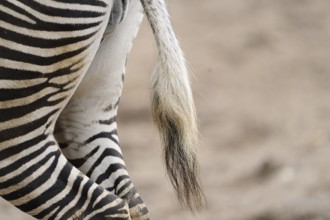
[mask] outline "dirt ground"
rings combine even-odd
[[[161,158],[162,155],[157,132],[151,121],[149,100],[150,74],[156,53],[150,28],[144,23],[129,60],[124,91],[120,109],[119,133],[129,171],[136,186],[149,208],[152,218],[158,220],[330,220],[330,214],[330,34],[330,1],[326,0],[181,0],[168,0],[175,29],[194,73],[193,84],[200,124],[202,143],[199,154],[203,184],[208,202],[208,208],[200,214],[193,216],[179,206],[165,173]],[[2,201],[0,211],[0,220],[15,219],[30,219]]]

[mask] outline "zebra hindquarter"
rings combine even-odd
[[[57,142],[53,136],[54,127],[58,116],[68,101],[87,70],[98,48],[108,21],[113,1],[80,1],[76,0],[66,1],[28,1],[28,2],[4,0],[0,2],[0,150],[0,195],[23,211],[39,219],[130,219],[127,203],[122,199],[100,187],[68,162],[59,149]]]

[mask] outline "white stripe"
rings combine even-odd
[[[47,78],[37,78],[37,79],[19,80],[1,80],[0,78],[0,88],[3,89],[19,89],[32,87],[43,83],[47,81]],[[1,105],[0,107],[2,107],[2,102]]]
[[[80,186],[79,191],[76,196],[71,202],[70,205],[65,208],[57,215],[55,219],[60,220],[61,220],[63,215],[68,209],[72,208],[76,203],[82,196],[82,191],[89,179],[78,170],[74,167],[73,166],[73,171],[75,175],[74,177],[73,175],[70,181],[70,178],[68,184],[69,190],[72,186],[74,181],[76,180],[76,175],[79,175],[83,177],[83,181],[82,181]],[[78,217],[85,212],[87,207],[91,202],[91,198],[95,189],[99,186],[98,185],[94,183],[95,184],[92,184],[88,190],[87,195],[88,196],[83,198],[84,200],[85,201],[83,206],[73,214],[73,216]],[[97,198],[102,198],[105,196],[102,194]]]
[[[41,107],[33,112],[26,114],[19,118],[17,118],[1,123],[0,130],[1,131],[8,129],[13,128],[30,123],[39,119],[45,116],[51,112],[52,111],[63,106],[63,103],[59,103],[59,104],[52,106]],[[21,139],[22,135],[18,138],[14,138],[5,142],[1,142],[1,149],[7,148],[6,147],[6,145],[17,145]],[[42,135],[43,132],[38,133]]]
[[[108,209],[110,209],[118,205],[118,204],[123,201],[119,198],[117,198],[117,199],[110,203],[104,206],[100,209],[95,210],[84,218],[85,219],[87,220],[92,218],[96,215],[104,212]],[[103,217],[116,218],[127,218],[129,217],[129,213],[127,214],[113,214],[105,216]],[[123,210],[123,207],[122,209],[118,209],[118,211]]]
[[[111,173],[110,177],[104,180],[103,182],[99,183],[99,185],[110,186],[112,185],[113,187],[113,184],[119,176],[128,175],[128,173],[126,169],[121,168],[121,169],[116,170],[116,171]],[[107,170],[103,167],[101,167],[105,165],[102,163],[100,164],[101,168],[95,168],[93,173],[92,174],[90,178],[96,180],[98,176],[104,174],[104,170],[105,171]],[[107,157],[109,161],[113,162],[111,163],[110,162],[108,166],[112,165],[111,164],[115,164],[116,157]],[[125,163],[121,163],[119,164],[123,164]],[[118,161],[118,158],[117,159]]]
[[[45,145],[49,140],[43,140],[34,146],[21,151],[18,153],[9,157],[4,160],[1,161],[0,165],[0,169],[2,169],[13,164],[17,159],[15,158],[21,158],[32,153],[33,152]],[[38,130],[43,130],[42,128],[38,128]],[[30,138],[31,140],[31,137]]]
[[[80,211],[80,213],[82,209],[84,211],[86,210],[88,205],[91,203],[91,199],[93,194],[96,188],[97,190],[98,186],[98,185],[94,183],[89,189],[87,195],[87,199],[86,199],[84,204],[80,210],[78,210],[78,212]],[[97,199],[102,198],[104,197],[102,193]],[[56,218],[59,220],[60,220],[60,218]]]
[[[45,128],[45,126],[42,126],[24,135],[20,136],[19,137],[19,138],[16,137],[14,138],[0,143],[1,144],[1,148],[0,149],[3,150],[10,148],[10,147],[18,145],[23,143],[27,141],[32,139],[32,138],[36,137],[44,132]],[[2,162],[1,163],[2,165]]]
[[[100,29],[100,25],[92,27],[87,29],[70,31],[49,31],[33,30],[26,28],[14,25],[0,20],[0,26],[4,29],[15,32],[16,33],[31,37],[33,37],[41,39],[52,40],[56,40],[65,38],[69,38],[85,36],[96,32]]]
[[[122,189],[122,188],[118,187],[116,188],[121,190],[121,192],[118,196],[122,197],[128,193],[134,186],[133,187],[132,181],[129,185]]]
[[[43,218],[45,219],[50,219],[51,216],[57,212],[60,207],[58,207],[56,208],[47,215]]]
[[[57,165],[53,171],[50,177],[46,182],[42,183],[40,183],[41,185],[37,188],[28,194],[15,200],[11,200],[10,202],[14,205],[16,206],[21,205],[39,196],[46,191],[50,189],[50,186],[54,185],[56,182],[60,173],[62,170],[65,164],[58,161]],[[24,181],[23,186],[26,186],[27,184],[26,180],[28,179],[28,180],[32,179],[31,181],[35,180],[37,178],[43,174],[48,168],[49,170],[50,164],[54,162],[55,156],[53,156],[47,163],[34,173],[26,179]],[[59,198],[61,194],[60,194],[55,197],[55,198]],[[46,208],[45,207],[43,203],[43,208]],[[36,213],[33,213],[29,212],[29,213],[34,214]]]
[[[92,59],[86,59],[86,55],[90,55],[90,49],[92,48],[87,48],[86,50],[72,57],[60,61],[50,65],[46,65],[42,66],[29,63],[28,63],[1,58],[0,59],[1,66],[9,69],[13,69],[25,71],[38,72],[42,72],[43,74],[47,74],[52,73],[57,70],[67,68],[78,61],[84,63],[84,64],[91,63]]]
[[[55,77],[49,80],[49,83],[57,84],[58,85],[62,85],[67,83],[75,79],[79,78],[80,75],[81,77],[81,73],[78,69],[78,71],[73,72],[68,75],[66,75]]]
[[[39,166],[38,169],[24,179],[21,182],[7,188],[1,189],[0,190],[0,194],[2,195],[11,193],[21,189],[25,187],[30,183],[43,174],[49,167],[53,162],[56,156],[52,156],[43,166]],[[22,166],[18,169],[13,171],[6,175],[1,177],[1,180],[8,180],[21,174],[27,171],[27,169],[28,169],[34,165],[38,164],[49,153],[58,151],[57,149],[53,149],[47,148],[44,152],[37,157]],[[17,205],[21,204],[27,201],[27,195],[11,201],[12,204]],[[40,190],[38,194],[40,194],[45,190],[41,190],[39,187]],[[32,200],[33,196],[29,198]]]
[[[74,51],[80,49],[89,45],[93,42],[94,38],[89,38],[85,40],[77,42],[78,43],[71,43],[73,44],[63,46],[51,48],[41,48],[28,46],[17,42],[0,38],[0,46],[13,50],[20,52],[18,53],[23,53],[37,56],[41,56],[45,58],[56,56],[72,51]]]
[[[68,193],[72,193],[72,187],[79,174],[76,169],[71,169],[71,171],[68,178],[67,179],[68,182],[61,192],[51,199],[46,201],[45,202],[45,203],[28,213],[34,215],[38,214],[44,210],[46,208],[47,208],[55,203],[56,203],[64,198],[68,197]],[[70,198],[72,199],[68,205],[60,211],[57,215],[57,217],[62,216],[65,212],[73,207],[77,202],[80,198],[84,183],[89,179],[85,178],[84,178],[80,184],[79,188],[74,198]],[[61,155],[58,161],[58,166],[61,165],[58,171],[60,172],[56,172],[56,168],[52,175],[48,181],[43,184],[47,187],[47,185],[49,186],[53,185],[58,178],[58,176],[67,162],[67,160]],[[50,181],[52,179],[55,181]],[[48,218],[44,218],[42,219],[46,219]]]
[[[60,89],[52,87],[48,87],[44,89],[29,96],[24,97],[7,101],[0,102],[0,109],[4,109],[22,106],[30,104],[52,93],[54,93],[60,90]],[[1,131],[1,127],[0,129]]]
[[[95,12],[104,13],[107,11],[107,8],[105,7],[96,6],[70,3],[66,2],[65,3],[57,1],[51,0],[33,0],[38,3],[46,6],[51,8],[62,9],[72,10],[85,11],[91,11]],[[110,1],[102,1],[100,0],[98,1],[103,2],[107,4]]]
[[[35,21],[24,15],[20,14],[13,10],[9,8],[2,5],[0,5],[0,11],[1,11],[7,14],[11,15],[16,18],[20,19],[29,23],[33,24],[37,23]]]
[[[78,18],[67,17],[57,16],[51,16],[40,12],[35,10],[29,6],[24,4],[19,1],[16,0],[14,4],[15,4],[15,6],[19,7],[24,10],[30,14],[43,21],[51,23],[68,24],[88,24],[97,22],[101,22],[103,20],[103,16],[101,15],[98,17]],[[88,6],[89,11],[91,11],[90,8],[90,6]],[[44,5],[44,1],[42,4]],[[106,11],[102,12],[105,13]]]
[[[47,99],[47,101],[52,102],[50,101],[55,101],[60,99],[64,99],[64,98],[68,97],[68,92],[61,92],[59,93],[58,93],[54,95]]]

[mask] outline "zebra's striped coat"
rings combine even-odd
[[[126,58],[138,29],[143,13],[139,0],[2,0],[0,4],[0,195],[23,211],[39,219],[131,219],[148,219],[148,211],[130,180],[121,154],[116,131],[116,114],[122,87],[122,82]],[[196,159],[192,148],[196,139],[195,115],[190,87],[184,60],[170,24],[164,1],[140,0],[153,29],[159,49],[160,60],[153,85],[154,115],[165,145],[166,164],[173,184],[181,201],[185,201],[190,208],[199,206],[201,192],[196,177]]]

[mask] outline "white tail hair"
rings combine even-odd
[[[189,76],[186,61],[173,30],[169,17],[165,0],[141,0],[144,9],[154,34],[159,52],[158,60],[153,78],[153,82],[151,94],[152,100],[152,108],[154,121],[159,130],[164,148],[165,162],[169,177],[176,191],[180,203],[186,205],[193,212],[202,208],[204,199],[198,176],[198,164],[196,158],[195,147],[198,141],[198,133],[195,108],[191,89]]]

